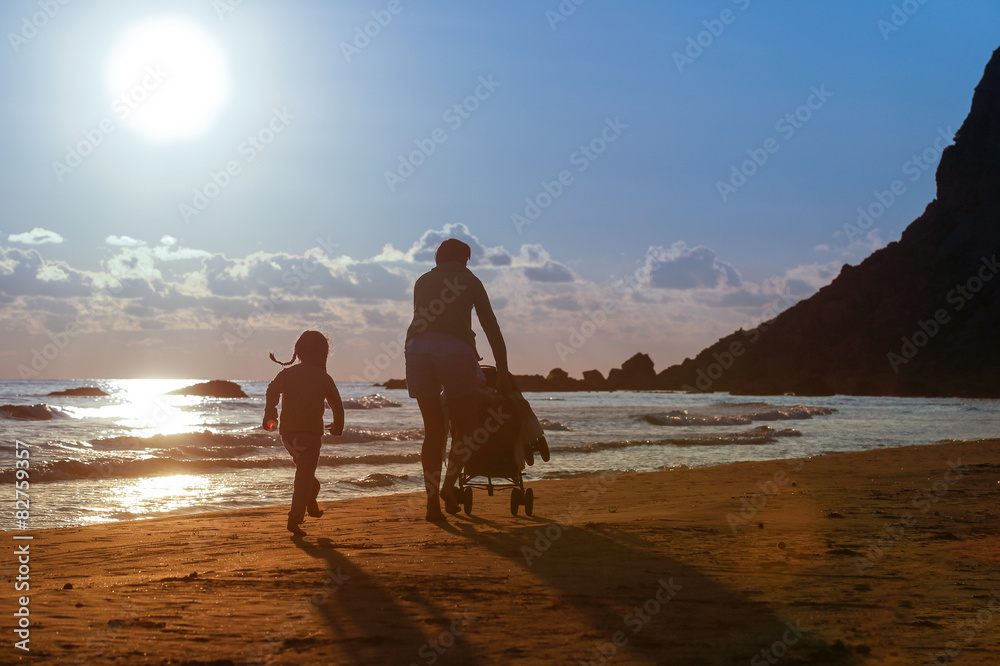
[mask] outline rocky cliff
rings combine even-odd
[[[760,394],[858,394],[867,395],[1000,397],[1000,265],[996,262],[1000,249],[1000,48],[993,55],[974,94],[971,111],[951,145],[943,151],[936,175],[937,197],[904,232],[899,240],[876,252],[856,267],[846,266],[831,284],[754,330],[733,333],[682,364],[668,368],[657,376],[657,388]]]

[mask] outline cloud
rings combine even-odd
[[[0,291],[9,296],[39,296],[62,297],[84,296],[91,292],[92,282],[90,274],[74,269],[65,263],[44,260],[38,251],[33,249],[23,250],[15,248],[0,248],[0,275],[4,276],[0,287]]]
[[[647,253],[645,266],[649,274],[648,284],[656,288],[680,290],[732,288],[738,287],[743,283],[740,274],[733,265],[718,259],[714,250],[705,246],[688,248],[684,241],[677,241],[668,249],[658,246],[650,247]]]
[[[59,234],[55,232],[37,227],[28,232],[17,234],[12,234],[8,236],[8,241],[31,245],[36,245],[50,243],[60,243],[64,242],[64,238]]]
[[[178,242],[176,238],[169,235],[165,235],[161,237],[160,242],[161,245],[170,246],[174,245]]]
[[[145,242],[126,236],[109,235],[104,241],[108,245],[119,247],[137,247],[146,245]]]
[[[528,266],[524,267],[524,274],[531,282],[555,283],[574,282],[574,277],[571,271],[563,264],[550,260],[539,266]]]
[[[212,256],[210,252],[189,248],[185,248],[179,247],[175,249],[170,249],[170,245],[161,245],[151,249],[152,253],[158,260],[165,261],[174,261],[190,259],[206,258]]]
[[[426,230],[419,240],[415,242],[409,251],[405,253],[400,253],[388,245],[383,250],[383,255],[390,256],[397,255],[405,258],[410,261],[424,263],[434,263],[434,254],[440,243],[449,238],[455,238],[468,244],[471,250],[470,266],[494,266],[498,267],[511,265],[513,257],[501,246],[489,248],[483,245],[476,236],[472,235],[467,226],[461,223],[446,224],[441,230]]]

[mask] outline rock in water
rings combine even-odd
[[[61,391],[51,392],[46,395],[50,396],[87,396],[100,397],[110,395],[98,387],[82,387],[80,388],[72,388]]]
[[[993,55],[974,94],[971,111],[949,147],[944,149],[937,171],[937,197],[903,233],[901,239],[872,254],[858,266],[846,266],[831,284],[751,331],[740,330],[701,352],[697,357],[662,371],[657,378],[659,388],[765,395],[792,392],[798,395],[837,393],[863,395],[1000,397],[1000,346],[996,343],[1000,322],[1000,112],[1000,48]],[[870,211],[881,196],[883,209],[894,195],[888,191],[877,194],[842,231],[849,237],[865,234],[875,223]],[[937,150],[951,137],[938,136]]]
[[[249,397],[241,388],[239,384],[225,380],[211,380],[211,381],[200,383],[183,388],[168,392],[167,395],[184,395],[227,398],[244,398]]]

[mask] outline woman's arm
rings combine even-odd
[[[475,296],[474,305],[478,318],[492,350],[498,373],[502,375],[509,374],[507,351],[505,343],[494,312],[484,287],[480,284]]]

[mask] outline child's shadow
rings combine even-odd
[[[430,637],[414,621],[413,617],[390,590],[336,549],[332,541],[324,537],[317,538],[315,545],[302,537],[293,538],[295,545],[312,557],[326,561],[327,577],[318,597],[314,594],[315,603],[343,650],[345,656],[360,664],[383,663],[423,663],[429,654],[435,654],[429,644],[430,639],[437,639],[456,619],[443,614],[418,592],[408,591],[407,601],[419,604],[431,617]],[[474,663],[479,661],[473,649],[461,635],[453,635],[454,644],[448,648],[447,661],[457,663]]]

